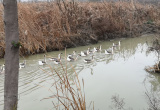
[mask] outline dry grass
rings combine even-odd
[[[52,2],[52,3],[18,3],[19,13],[18,12],[19,20],[19,27],[20,41],[23,45],[20,49],[20,54],[22,55],[39,53],[54,50],[64,49],[66,47],[72,47],[78,45],[84,45],[89,42],[92,43],[96,40],[103,39],[114,38],[116,33],[121,37],[126,37],[120,35],[132,36],[137,33],[134,32],[140,32],[138,29],[144,25],[144,23],[149,24],[154,24],[159,26],[160,22],[160,12],[158,7],[150,5],[145,5],[137,4],[133,5],[132,3],[126,2],[119,2],[111,3],[113,2],[90,3],[66,2],[62,2],[56,3]],[[1,9],[0,14],[0,30],[0,57],[4,56],[5,45],[4,40],[4,27],[2,18],[3,16],[3,8],[4,7],[0,6]]]
[[[71,75],[75,78],[71,78],[67,73],[67,71],[61,64],[61,66],[63,70],[62,72],[56,70],[51,68],[52,71],[52,75],[49,76],[53,77],[54,82],[49,90],[53,93],[53,95],[47,98],[42,99],[50,99],[52,98],[58,100],[52,102],[55,109],[58,110],[64,108],[62,109],[69,110],[86,110],[86,108],[85,95],[83,91],[85,89],[80,87],[84,87],[84,83],[82,79],[82,82],[83,86],[81,86],[77,73],[74,71],[75,72]],[[54,92],[50,89],[53,89],[54,87]],[[72,69],[74,70],[73,66]]]
[[[50,67],[51,73],[46,72],[45,70],[41,68],[44,72],[45,73],[49,74],[53,79],[54,82],[48,90],[52,92],[53,95],[47,98],[43,98],[46,99],[55,99],[58,101],[54,101],[52,102],[55,109],[58,110],[62,109],[67,110],[86,110],[85,94],[84,91],[84,82],[83,78],[81,83],[78,77],[78,75],[75,70],[73,66],[72,65],[68,66],[67,64],[67,59],[65,62],[65,66],[61,64],[61,67],[62,71],[58,71],[50,66],[51,65],[47,65]],[[73,71],[73,74],[69,75],[68,72],[68,67]],[[66,57],[66,49],[65,51],[65,59]],[[51,90],[53,89],[54,91]]]

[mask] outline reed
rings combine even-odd
[[[84,82],[83,78],[81,83],[80,81],[77,73],[72,65],[69,65],[71,70],[73,71],[73,74],[71,75],[68,74],[68,68],[67,70],[68,65],[67,64],[67,60],[64,67],[62,64],[60,64],[61,68],[62,71],[59,71],[51,67],[51,65],[48,65],[51,71],[51,73],[49,73],[42,68],[41,68],[44,72],[45,73],[49,74],[50,77],[52,77],[54,82],[48,90],[52,92],[53,95],[47,98],[42,99],[50,99],[52,98],[58,100],[52,102],[55,109],[57,110],[61,109],[70,110],[86,110],[85,94],[84,91]],[[66,54],[65,52],[65,56],[66,58]],[[53,89],[54,91],[50,90]]]
[[[160,26],[160,10],[157,6],[151,5],[142,5],[138,3],[133,4],[129,2],[122,2],[124,1],[116,2],[93,2],[95,3],[89,2],[84,3],[80,2],[68,2],[63,0],[58,2],[44,3],[18,3],[19,29],[20,41],[22,45],[20,49],[20,55],[26,55],[40,53],[55,50],[63,49],[66,47],[71,47],[79,45],[85,45],[89,43],[96,43],[98,40],[107,39],[118,37],[124,37],[133,36],[138,34],[145,30],[149,28],[153,28],[155,26]],[[5,52],[4,31],[3,16],[0,16],[0,57],[3,57]],[[0,14],[3,15],[3,8],[4,7],[0,6],[1,10],[0,9]]]

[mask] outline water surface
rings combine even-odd
[[[149,74],[144,70],[145,66],[152,65],[156,62],[157,58],[155,53],[146,53],[147,47],[146,41],[151,42],[154,36],[152,35],[145,35],[138,38],[116,39],[111,41],[99,42],[98,44],[67,49],[67,54],[72,52],[75,49],[78,53],[82,50],[87,50],[88,46],[92,48],[101,45],[103,50],[101,53],[95,53],[94,56],[95,58],[93,62],[89,64],[83,62],[84,57],[79,57],[76,62],[70,62],[67,64],[69,65],[72,64],[79,76],[79,79],[84,79],[85,85],[85,93],[87,105],[92,101],[94,101],[95,110],[111,110],[112,103],[111,102],[111,97],[118,94],[122,99],[123,97],[127,107],[131,107],[135,110],[140,110],[147,109],[148,106],[145,94],[147,88],[148,91],[153,91],[159,93],[160,91],[160,75],[154,74]],[[61,65],[56,65],[52,62],[47,59],[48,66],[38,66],[38,60],[43,60],[43,54],[39,54],[37,55],[33,55],[25,58],[27,62],[26,68],[21,69],[19,73],[20,74],[19,79],[19,101],[18,110],[48,110],[54,108],[52,103],[53,99],[41,100],[44,98],[48,97],[53,94],[48,90],[53,82],[53,79],[49,75],[51,71],[50,67],[54,68],[58,71],[62,71]],[[111,47],[113,42],[116,43],[120,40],[122,40],[120,48],[117,48],[116,52],[112,55],[104,55],[104,49]],[[0,75],[0,109],[3,109],[3,93],[4,75]],[[55,51],[47,53],[46,52],[47,56],[53,56],[57,57],[58,54],[62,52],[63,53],[62,57],[63,57],[62,63],[65,65],[64,55],[65,56],[64,51]],[[68,73],[71,77],[74,71],[68,66]],[[4,59],[0,59],[0,64],[4,64]],[[23,62],[24,58],[21,58],[21,62]],[[87,56],[88,59],[92,56]]]

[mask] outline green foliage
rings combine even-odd
[[[153,21],[154,20],[149,20],[145,23],[148,24],[154,24]]]
[[[20,48],[18,47],[22,46],[20,42],[18,42],[12,41],[11,43],[14,48]]]

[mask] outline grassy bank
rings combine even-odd
[[[22,45],[20,49],[20,55],[26,55],[44,52],[55,50],[64,49],[64,47],[72,47],[82,45],[86,45],[92,43],[96,43],[100,40],[105,40],[114,38],[119,37],[130,37],[137,36],[144,33],[151,32],[158,32],[160,29],[160,10],[157,6],[149,5],[134,4],[129,2],[117,2],[113,3],[111,2],[91,3],[63,2],[58,3],[19,3],[18,5],[19,11],[18,16],[19,14],[19,27],[20,41]],[[3,57],[5,53],[4,50],[5,50],[4,35],[3,16],[0,16],[0,57]],[[3,6],[0,6],[1,9],[0,14],[3,15]]]

